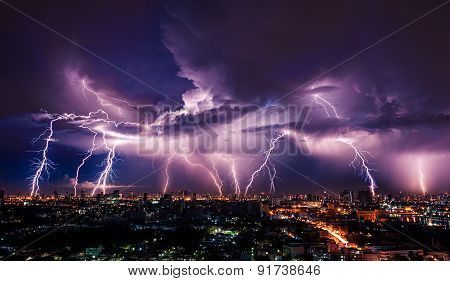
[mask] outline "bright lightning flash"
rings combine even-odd
[[[341,118],[338,114],[336,108],[330,103],[318,95],[316,94],[314,97],[315,102],[323,107],[326,113],[328,118],[332,117],[328,109],[329,107],[333,113],[335,118],[337,119],[341,119]]]
[[[230,164],[230,168],[231,174],[233,181],[234,188],[235,190],[235,194],[239,196],[241,192],[241,190],[239,180],[237,175],[236,166],[236,160],[230,156],[228,155],[219,155],[219,157],[225,161]]]
[[[355,145],[353,141],[348,139],[343,138],[339,138],[335,140],[347,145],[353,149],[355,154],[354,159],[348,164],[357,170],[359,166],[359,175],[364,176],[364,180],[369,182],[369,187],[372,195],[375,195],[375,190],[377,186],[373,176],[371,173],[373,170],[367,166],[369,162],[367,159],[368,157],[375,158],[369,152],[361,149]]]
[[[419,181],[420,185],[423,195],[427,194],[426,193],[426,186],[425,181],[424,168],[423,161],[424,160],[420,159],[418,161],[418,167]]]
[[[108,144],[107,135],[113,134],[102,126],[98,126],[97,124],[111,125],[115,127],[124,126],[139,126],[139,123],[122,122],[118,122],[111,120],[106,112],[102,110],[98,110],[87,115],[79,115],[66,113],[59,115],[44,114],[50,119],[49,127],[39,136],[33,140],[33,144],[42,138],[44,142],[44,149],[37,151],[42,154],[40,159],[33,163],[34,173],[31,179],[31,189],[30,196],[34,196],[38,194],[40,188],[39,184],[45,174],[49,176],[49,169],[52,168],[52,162],[48,157],[48,151],[50,146],[50,142],[54,141],[53,137],[54,133],[54,124],[58,121],[68,121],[76,125],[80,128],[85,129],[93,133],[93,137],[90,149],[86,153],[76,171],[74,189],[75,195],[79,180],[79,174],[80,170],[91,157],[94,151],[104,147],[107,152],[107,157],[104,162],[104,169],[101,173],[93,193],[99,188],[105,189],[108,178],[111,178],[114,173],[112,166],[116,155],[115,150],[120,141],[117,136],[113,145]],[[103,142],[100,146],[96,146],[97,133],[101,133]],[[126,139],[126,135],[120,135],[120,137]]]
[[[222,196],[222,181],[217,177],[216,176],[214,172],[213,172],[205,166],[201,164],[197,163],[193,163],[188,157],[187,154],[183,154],[183,157],[187,164],[188,164],[194,167],[199,167],[206,171],[208,174],[212,179],[214,184],[217,188],[220,195]]]
[[[287,134],[288,133],[284,132],[282,133],[276,137],[270,140],[269,144],[269,148],[261,155],[264,155],[264,160],[262,164],[253,172],[248,183],[245,188],[244,196],[246,195],[249,189],[252,185],[256,176],[265,168],[263,167],[267,167],[268,162],[269,162],[272,151],[275,149],[276,145],[277,142],[287,135]],[[271,186],[273,186],[273,182],[274,176],[273,178],[270,172],[269,176],[272,182],[271,181]]]

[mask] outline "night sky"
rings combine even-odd
[[[450,191],[449,161],[450,157],[450,4],[445,5],[318,79],[305,83],[436,7],[445,1],[130,1],[9,1],[8,3],[125,71],[128,76],[0,2],[0,88],[3,104],[0,114],[1,141],[0,152],[0,188],[10,193],[29,193],[33,174],[32,160],[39,161],[43,141],[31,142],[47,129],[50,121],[42,117],[42,110],[55,114],[69,113],[84,114],[99,109],[110,110],[82,91],[81,80],[89,81],[89,87],[108,97],[127,101],[132,104],[159,106],[176,102],[182,104],[168,115],[186,109],[164,127],[183,126],[183,118],[217,110],[222,113],[232,106],[239,108],[296,105],[310,107],[311,114],[300,141],[287,137],[282,140],[285,147],[307,142],[309,155],[274,155],[272,163],[277,169],[275,184],[277,194],[323,192],[323,187],[333,191],[367,188],[370,182],[349,165],[354,156],[348,140],[371,154],[368,164],[377,184],[377,192],[408,191],[420,193],[425,185],[427,192]],[[40,193],[71,192],[76,169],[89,146],[89,134],[67,122],[61,122],[55,128],[48,155],[55,164],[49,176],[43,176],[40,182]],[[129,144],[117,147],[116,177],[107,184],[119,190],[167,164],[169,154],[141,155]],[[198,192],[217,192],[203,170],[191,167],[180,161],[171,167],[170,191],[186,189]],[[98,150],[80,173],[80,187],[88,189],[96,184],[106,152]],[[164,171],[159,171],[128,188],[138,192],[159,193],[164,182]],[[236,169],[243,189],[263,159],[256,159],[252,164],[243,163]],[[224,179],[224,193],[233,193],[233,186],[227,161],[218,159],[218,179]],[[109,112],[111,117],[121,121],[138,122],[136,107],[119,105],[125,113]],[[267,191],[271,175],[261,172],[249,192]],[[332,107],[326,109],[314,100],[316,94],[334,106],[337,114],[326,117]],[[209,156],[195,155],[191,161],[211,165]],[[258,125],[252,132],[265,130]],[[165,140],[175,138],[162,133]],[[241,115],[252,114],[250,109]]]

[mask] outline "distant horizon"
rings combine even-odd
[[[222,195],[211,193],[203,192],[198,192],[187,190],[170,191],[166,193],[155,193],[143,191],[141,192],[136,192],[133,190],[123,192],[119,189],[117,189],[121,195],[127,195],[130,193],[141,196],[145,193],[150,196],[162,196],[166,194],[171,195],[179,195],[181,192],[186,191],[190,193],[188,194],[206,195],[217,197],[221,196],[228,197],[236,196],[236,194],[229,193],[225,193]],[[275,197],[289,196],[306,195],[315,195],[320,196],[325,194],[324,192],[318,193],[320,192],[302,192],[298,192],[284,193],[280,193],[270,194],[266,192],[250,192],[244,197],[240,197],[243,198],[250,197],[258,195],[265,195]],[[439,195],[450,194],[446,191],[438,192],[431,192],[424,194],[420,192],[398,190],[393,192],[376,192],[375,195],[385,195],[390,194],[394,195],[398,194],[419,195],[425,197],[431,195]],[[361,188],[363,189],[343,189],[338,191],[330,192],[326,192],[335,196],[339,196],[339,193],[350,190],[357,196],[357,192],[362,191],[371,191],[368,189]],[[5,191],[5,196],[15,196],[19,195],[23,197],[29,197],[29,194],[25,193],[18,192],[14,193],[4,189],[0,189],[1,190]],[[98,195],[108,195],[113,194],[115,190],[111,189],[109,192],[105,193],[100,192],[92,195],[85,191],[85,196],[90,197],[94,197]],[[47,193],[43,192],[35,196],[54,196],[54,191],[58,190],[54,190]],[[75,194],[67,191],[63,193],[58,192],[58,196],[71,195]],[[78,198],[83,190],[80,190],[77,196]]]

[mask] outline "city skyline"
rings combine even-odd
[[[0,266],[0,276],[7,280],[23,279],[44,280],[107,278],[121,280],[141,278],[200,280],[226,280],[238,277],[278,280],[299,277],[333,280],[374,279],[438,279],[447,274],[441,261],[450,261],[450,0],[312,0],[135,0],[131,1],[83,0],[48,1],[0,0],[0,100]],[[376,261],[408,261],[403,263],[385,263]]]
[[[337,194],[324,193],[320,195],[300,194],[277,197],[261,194],[240,198],[236,196],[210,196],[183,191],[176,194],[154,195],[121,194],[118,190],[106,195],[98,194],[94,197],[82,193],[78,197],[61,195],[27,197],[7,196],[1,198],[0,215],[3,231],[0,235],[0,260],[89,260],[120,261],[124,260],[171,261],[179,260],[188,261],[236,260],[249,261],[393,261],[448,260],[449,242],[446,238],[450,229],[449,194],[428,195],[394,194],[372,196],[370,190],[351,191],[346,189]],[[51,233],[52,239],[46,238]]]

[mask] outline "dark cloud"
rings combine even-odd
[[[67,81],[67,72],[88,78],[93,89],[111,93],[132,102],[131,114],[141,120],[135,110],[150,112],[157,117],[167,111],[164,107],[171,99],[189,103],[191,111],[178,115],[161,129],[165,132],[180,132],[189,125],[205,128],[214,128],[279,104],[283,95],[438,5],[442,0],[420,1],[294,1],[241,1],[136,1],[132,3],[104,1],[50,1],[48,5],[17,0],[14,5],[166,94],[167,98],[133,80],[6,7],[0,9],[2,43],[0,47],[0,89],[4,105],[0,113],[0,129],[12,137],[1,138],[0,184],[5,183],[23,190],[26,183],[24,176],[29,174],[29,159],[33,158],[31,140],[45,130],[48,120],[28,116],[44,108],[51,113],[73,112],[83,113],[97,106],[92,100],[86,100],[78,88]],[[450,53],[449,7],[444,7],[315,82],[294,92],[280,103],[310,107],[310,121],[304,128],[305,133],[321,138],[343,135],[364,135],[368,137],[367,145],[372,145],[370,138],[375,137],[378,142],[373,154],[422,153],[437,153],[449,150],[450,107],[449,100],[450,84],[448,80]],[[86,133],[74,133],[76,124],[58,124],[56,136],[60,141],[52,143],[51,157],[60,164],[54,176],[54,182],[60,184],[70,179],[82,153],[80,144]],[[328,160],[315,156],[298,158],[288,160],[290,165],[327,184],[359,186],[362,180],[336,167],[326,180],[322,170],[332,170]],[[148,171],[149,164],[137,156],[123,155],[128,161],[119,167],[124,170],[119,181],[125,183],[134,181],[142,171]],[[263,133],[286,128],[299,129],[296,120],[283,123],[260,124],[244,129],[242,133]],[[314,102],[313,95],[320,95],[335,107],[341,118],[328,118],[323,106]],[[298,178],[280,168],[280,174],[284,179],[282,191],[292,191],[300,183]],[[102,161],[99,157],[84,179],[96,178],[95,165]],[[389,164],[385,167],[375,167],[382,176]],[[144,108],[137,106],[151,104]]]
[[[5,116],[27,112],[32,113],[43,109],[54,112],[81,110],[85,105],[82,99],[78,100],[73,96],[81,96],[80,87],[75,91],[69,87],[66,75],[67,71],[75,71],[82,77],[89,77],[95,89],[115,91],[137,104],[149,104],[166,98],[87,53],[2,4],[0,10],[2,43],[0,47],[0,90],[4,104],[9,105],[1,109],[0,115]],[[179,100],[181,93],[193,86],[189,81],[176,76],[178,69],[172,62],[172,56],[161,42],[160,18],[164,11],[164,5],[159,1],[133,1],[132,5],[124,2],[82,1],[70,1],[63,3],[59,1],[46,1],[47,4],[27,1],[14,1],[14,6],[35,18],[141,80],[147,83],[173,99]]]
[[[269,98],[275,99],[330,67],[336,64],[434,7],[442,1],[430,1],[426,3],[421,1],[378,1],[374,2],[350,1],[345,5],[338,1],[284,1],[280,2],[266,1],[205,1],[187,2],[171,1],[166,5],[169,16],[163,23],[164,43],[173,54],[180,68],[180,76],[190,79],[199,87],[213,89],[217,94],[232,96],[242,99],[263,100]],[[338,77],[352,76],[364,92],[372,92],[378,95],[399,95],[410,104],[416,106],[422,102],[422,110],[448,110],[448,106],[437,103],[439,97],[444,98],[450,89],[445,77],[449,66],[442,62],[449,60],[450,36],[447,26],[448,7],[443,9],[365,53],[331,74]],[[396,110],[394,104],[386,104],[382,110]]]
[[[420,115],[415,115],[393,116],[387,115],[376,118],[371,119],[367,119],[366,123],[360,124],[366,128],[375,129],[418,129],[432,129],[436,130],[449,129],[450,127],[450,115],[440,114],[424,114]]]

